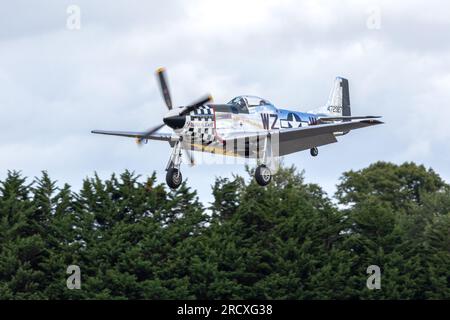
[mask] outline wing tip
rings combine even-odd
[[[373,125],[384,124],[384,122],[379,120],[367,119],[369,120],[361,120],[360,122],[369,124]]]

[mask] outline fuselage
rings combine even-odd
[[[264,131],[273,130],[296,128],[317,124],[317,115],[315,114],[276,108],[273,104],[261,98],[248,96],[239,96],[232,100],[226,104],[209,104],[201,107],[191,112],[186,116],[186,120],[183,127],[178,129],[183,136],[190,137],[205,144],[209,144],[215,141],[221,141],[240,134],[256,133]],[[245,97],[244,103],[240,102]],[[254,104],[249,104],[250,100]]]

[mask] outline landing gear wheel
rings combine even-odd
[[[319,152],[317,147],[313,147],[315,148],[311,148],[310,151],[311,156],[315,157],[317,156]]]
[[[182,175],[180,171],[178,169],[174,168],[169,168],[167,171],[166,178],[166,182],[168,186],[172,189],[176,189],[181,185],[182,181]]]
[[[255,179],[260,186],[265,186],[269,184],[271,180],[271,172],[269,168],[268,169],[265,165],[261,165],[257,167],[255,171]]]

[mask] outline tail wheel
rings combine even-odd
[[[172,189],[176,189],[181,185],[182,181],[182,175],[180,171],[178,169],[174,168],[169,168],[167,171],[166,178],[166,182],[168,186]]]
[[[269,184],[271,180],[271,172],[269,168],[268,169],[265,165],[261,165],[257,167],[255,171],[255,179],[260,186],[265,186]]]
[[[311,148],[310,151],[311,156],[315,157],[317,156],[319,152],[317,147],[313,147],[315,148]]]

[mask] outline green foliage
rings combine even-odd
[[[157,183],[155,174],[145,179],[129,171],[102,181],[97,175],[84,180],[82,189],[75,193],[68,184],[61,187],[44,172],[29,185],[19,172],[11,171],[0,185],[0,299],[450,299],[450,188],[434,171],[411,163],[401,165],[379,162],[359,171],[344,172],[335,194],[340,207],[317,185],[304,182],[303,173],[298,173],[294,167],[282,167],[268,187],[260,187],[253,180],[238,176],[231,178],[217,178],[212,188],[214,199],[208,208],[203,207],[194,191],[184,184],[177,191],[170,191],[162,184]],[[77,264],[81,270],[81,290],[69,290],[66,286],[66,267]],[[366,286],[368,265],[379,265],[382,271],[381,290],[369,290]],[[250,178],[254,171],[248,169]]]

